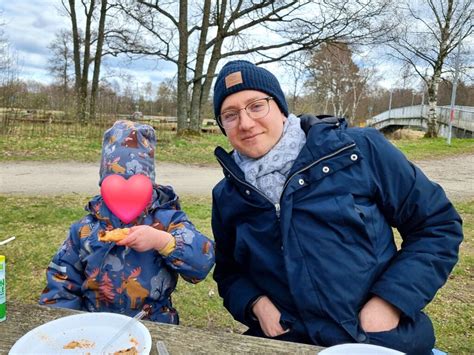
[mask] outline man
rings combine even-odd
[[[225,306],[235,319],[250,327],[246,334],[328,346],[351,342],[368,343],[390,347],[410,354],[429,354],[435,342],[432,323],[422,310],[444,283],[456,262],[462,235],[461,220],[440,186],[430,181],[378,132],[372,129],[347,128],[345,120],[331,117],[296,116],[290,113],[279,83],[273,74],[246,61],[233,61],[226,64],[218,75],[214,90],[214,111],[219,125],[234,149],[230,154],[217,146],[215,154],[224,171],[225,177],[213,190],[212,226],[216,244],[216,265],[214,276]],[[397,227],[403,239],[402,248],[397,251],[391,227]]]

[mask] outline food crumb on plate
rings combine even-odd
[[[63,349],[89,348],[91,348],[95,347],[95,342],[90,341],[82,339],[83,340],[75,340],[71,341],[67,344],[63,346]]]

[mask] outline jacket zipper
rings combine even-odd
[[[279,212],[279,204],[273,204],[273,202],[262,192],[256,188],[252,185],[248,183],[244,180],[239,179],[239,178],[228,169],[227,169],[225,164],[216,156],[216,158],[226,170],[229,174],[233,176],[237,181],[253,190],[254,191],[256,192],[268,201],[275,206],[275,207]],[[276,207],[277,205],[278,207],[278,208]]]
[[[355,146],[357,144],[353,143],[340,149],[317,160],[299,170],[290,176],[286,181],[283,187],[281,196],[292,178],[298,174],[308,169],[322,161],[330,158],[342,152]],[[237,181],[251,189],[256,192],[268,201],[274,205],[275,210],[278,221],[280,218],[280,211],[281,213],[280,203],[275,204],[264,194],[259,190],[252,185],[243,180],[240,179],[228,169],[227,169],[225,164],[217,156],[216,158],[226,170],[229,174],[233,176]],[[281,198],[280,196],[280,202]]]

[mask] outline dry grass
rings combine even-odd
[[[51,258],[65,237],[70,224],[85,214],[82,207],[88,200],[87,196],[76,195],[56,197],[33,197],[0,195],[0,202],[3,211],[0,217],[0,228],[2,236],[17,235],[17,240],[0,248],[0,253],[7,255],[7,286],[7,298],[29,303],[36,303],[45,282],[44,271]],[[453,354],[470,354],[474,348],[473,330],[474,308],[472,293],[474,289],[474,279],[472,271],[474,267],[474,201],[455,204],[463,218],[465,238],[460,251],[460,259],[446,285],[439,291],[434,300],[427,308],[427,312],[431,317],[436,329],[437,339],[437,347]],[[188,326],[215,329],[233,332],[240,332],[245,328],[234,320],[222,306],[222,301],[217,293],[217,287],[213,279],[210,277],[195,286],[180,280],[173,299],[181,315],[181,324]],[[204,197],[182,196],[183,207],[197,227],[207,235],[211,235],[210,222],[211,211],[210,200]]]

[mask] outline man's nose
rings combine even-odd
[[[246,110],[242,110],[241,112],[240,110],[239,124],[239,128],[243,130],[245,130],[249,129],[254,126],[255,122],[252,118],[250,118]]]

